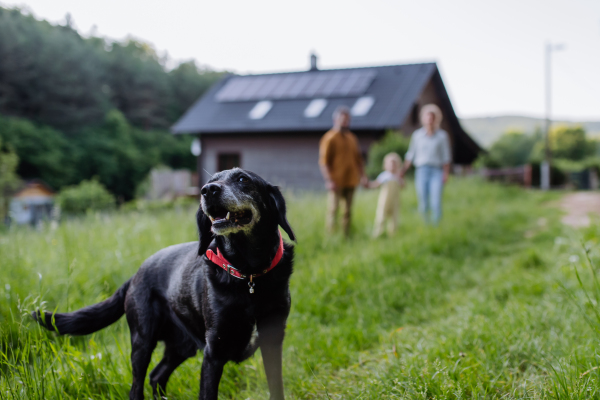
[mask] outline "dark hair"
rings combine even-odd
[[[340,114],[345,114],[349,116],[351,115],[350,109],[347,106],[343,105],[342,105],[337,107],[332,115],[334,120],[337,119]]]

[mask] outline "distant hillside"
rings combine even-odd
[[[464,129],[484,148],[488,148],[505,132],[509,130],[518,130],[527,133],[533,133],[537,128],[544,129],[544,120],[536,118],[520,116],[499,116],[497,117],[469,118],[461,119],[461,123]],[[600,121],[557,121],[554,123],[582,124],[590,136],[600,136]]]

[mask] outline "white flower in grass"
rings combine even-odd
[[[577,255],[573,255],[569,256],[569,262],[573,263],[577,263],[579,260],[579,256]]]

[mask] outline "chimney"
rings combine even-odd
[[[317,63],[317,56],[313,51],[310,56],[310,71],[316,71],[318,70]]]

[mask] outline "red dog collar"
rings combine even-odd
[[[223,269],[232,276],[241,279],[245,279],[249,277],[250,294],[254,292],[254,285],[253,278],[261,276],[267,273],[277,265],[283,256],[284,248],[282,236],[279,231],[280,244],[273,260],[268,268],[257,274],[245,275],[231,265],[223,256],[218,247],[216,255],[210,248],[206,252],[206,256],[214,263]]]

